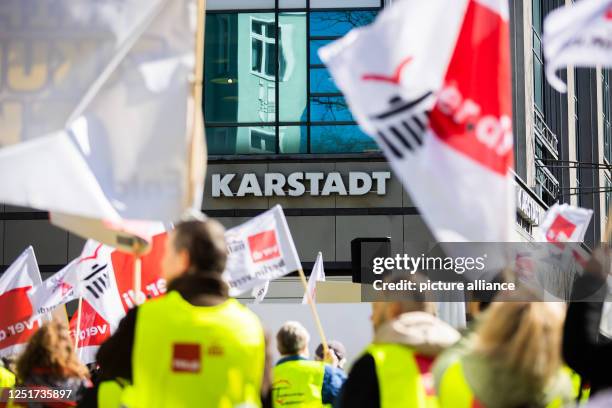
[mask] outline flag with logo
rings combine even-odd
[[[316,295],[316,286],[317,282],[325,282],[325,272],[323,266],[323,261],[322,254],[320,251],[317,256],[316,260],[311,273],[309,277],[307,286],[307,290],[310,295],[312,300],[315,301]],[[308,304],[308,299],[305,293],[302,300],[302,304]]]
[[[146,255],[142,257],[142,286],[140,294],[136,295],[132,287],[134,266],[133,256],[92,240],[87,241],[79,259],[79,275],[82,279],[83,297],[78,334],[77,323],[79,319],[79,312],[75,313],[70,320],[70,330],[73,337],[78,335],[78,353],[81,360],[86,363],[95,362],[95,356],[99,347],[116,329],[120,321],[129,309],[149,299],[162,295],[166,292],[166,281],[161,275],[160,263],[167,235],[162,229],[151,238],[151,251]]]
[[[544,20],[543,44],[546,63],[546,73],[547,79],[551,85],[560,92],[565,92],[567,88],[565,83],[556,74],[557,70],[569,66],[595,67],[599,65],[606,67],[612,67],[612,0],[582,0],[557,9],[549,13]]]
[[[508,0],[402,0],[385,9],[371,25],[353,30],[344,37],[320,49],[319,54],[345,97],[353,115],[363,130],[374,138],[388,160],[397,178],[402,182],[438,241],[461,241],[502,242],[512,240],[515,217],[513,174],[513,151]]]
[[[582,242],[591,220],[593,214],[593,210],[572,206],[568,204],[561,204],[555,203],[546,213],[539,227],[539,233],[540,241],[553,243],[574,242]]]
[[[78,234],[116,245],[123,243],[106,233],[122,219],[137,219],[168,221],[179,218],[186,208],[200,208],[204,173],[204,151],[200,107],[195,106],[193,79],[195,63],[196,0],[111,0],[100,2],[85,0],[57,0],[51,8],[47,0],[2,0],[3,35],[0,44],[0,57],[9,62],[3,71],[7,82],[0,89],[0,173],[12,175],[0,179],[0,202],[48,210],[54,213],[51,221]]]
[[[270,281],[266,281],[264,284],[253,288],[252,293],[251,293],[254,298],[254,303],[262,303],[268,291],[269,287]]]
[[[27,294],[31,288],[41,284],[41,278],[33,248],[30,246],[16,259],[0,277],[0,357],[15,355],[21,352],[28,340],[43,322],[43,317],[31,319],[33,309]]]
[[[228,249],[228,257],[226,269],[224,276],[230,287],[230,296],[237,296],[256,287],[262,286],[268,281],[275,279],[301,269],[301,264],[281,205],[277,205],[271,209],[251,219],[243,224],[227,230],[225,236]]]
[[[82,277],[79,276],[78,259],[75,259],[65,267],[48,278],[40,284],[35,286],[29,290],[28,295],[32,306],[33,316],[41,315],[52,312],[55,308],[76,299],[82,295]]]

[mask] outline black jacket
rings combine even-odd
[[[563,357],[568,365],[581,376],[582,380],[591,384],[591,396],[604,388],[612,387],[612,377],[609,372],[612,364],[612,343],[603,340],[599,334],[599,329],[602,313],[603,303],[607,290],[606,282],[597,277],[587,273],[576,280],[572,294],[572,301],[569,306],[564,327],[563,346]]]
[[[116,331],[106,342],[102,344],[97,354],[97,362],[100,368],[99,382],[120,378],[130,381],[132,380],[132,352],[134,341],[138,307],[128,310],[127,315],[122,319]],[[190,303],[197,306],[211,306],[225,301],[228,297],[226,284],[220,279],[191,275],[176,279],[168,286],[168,290],[176,290],[186,300]],[[272,362],[269,347],[270,342],[266,340],[266,359],[264,377],[262,388],[262,401],[264,407],[271,407],[270,395]],[[79,405],[81,407],[97,407],[97,391],[98,383],[89,391]]]

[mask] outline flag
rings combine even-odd
[[[599,65],[606,67],[612,66],[612,0],[583,0],[568,6],[559,8],[549,13],[546,17],[544,23],[543,43],[546,62],[546,76],[550,84],[560,92],[566,92],[566,84],[556,75],[556,71],[569,65],[578,66],[595,67]]]
[[[11,176],[0,179],[0,202],[48,210],[55,213],[51,220],[79,234],[93,236],[100,229],[109,229],[99,221],[108,220],[116,223],[126,219],[140,219],[168,221],[178,218],[187,207],[200,208],[203,179],[204,147],[193,148],[202,143],[201,122],[196,119],[199,106],[194,105],[193,85],[196,18],[196,0],[113,0],[101,2],[60,0],[49,7],[46,0],[4,0],[1,14],[5,21],[0,52],[9,63],[6,75],[10,82],[0,90],[0,171]],[[97,238],[112,245],[122,244],[115,239],[108,242],[102,232]],[[36,14],[35,19],[21,17]]]
[[[319,252],[317,256],[316,260],[311,273],[308,280],[307,289],[308,293],[310,293],[311,298],[314,303],[316,296],[316,283],[320,281],[322,282],[325,281],[325,272],[323,266],[322,252]],[[302,300],[302,304],[308,303],[307,297],[305,293]]]
[[[83,299],[80,313],[82,318],[79,323],[79,311],[73,315],[69,323],[71,335],[74,339],[77,334],[77,321],[79,326],[78,337],[78,345],[76,351],[79,357],[80,361],[86,364],[92,363],[96,361],[96,354],[101,344],[109,338],[117,326],[111,327],[110,323],[102,317],[102,315],[85,299]]]
[[[0,277],[0,357],[16,355],[24,348],[27,341],[42,323],[42,316],[32,320],[32,306],[27,295],[28,289],[41,284],[41,278],[33,248],[30,246],[16,259]]]
[[[228,249],[228,259],[224,276],[230,287],[229,296],[237,296],[256,287],[260,287],[268,281],[275,279],[301,269],[301,264],[281,206],[277,205],[271,209],[251,219],[243,224],[227,230],[225,236]]]
[[[437,240],[441,242],[458,241],[502,242],[512,240],[515,217],[513,174],[513,150],[508,5],[506,0],[402,0],[385,9],[370,26],[354,29],[344,37],[319,50],[319,55],[327,66],[361,128],[376,140],[398,178],[409,193]]]
[[[266,281],[264,284],[256,287],[252,289],[252,295],[254,298],[254,303],[261,303],[264,299],[268,291],[269,287],[270,281]]]
[[[55,308],[77,298],[82,295],[82,288],[83,284],[82,277],[79,276],[78,259],[75,259],[66,266],[40,284],[33,287],[28,291],[28,296],[31,304],[33,316],[41,315],[52,312]]]
[[[593,210],[572,206],[568,204],[561,204],[555,203],[546,213],[539,227],[539,240],[543,242],[559,243],[568,242],[582,242],[591,220],[593,214]]]

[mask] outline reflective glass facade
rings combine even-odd
[[[358,153],[378,151],[375,142],[361,131],[354,120],[343,98],[317,54],[319,48],[342,36],[352,29],[371,23],[381,7],[338,9],[318,9],[305,7],[300,9],[209,11],[206,16],[204,110],[209,155],[304,154],[310,153],[323,154]]]

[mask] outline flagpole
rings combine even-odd
[[[307,301],[310,306],[311,310],[313,314],[319,335],[321,339],[322,347],[323,345],[324,356],[327,356],[329,351],[328,343],[315,305],[311,295],[308,290],[308,286],[306,278],[303,270],[301,267],[298,269],[298,273],[305,291],[305,296],[307,297]]]
[[[74,347],[75,353],[77,352],[80,335],[80,329],[82,313],[82,305],[83,297],[79,295],[77,313],[77,318],[75,336],[75,343]]]
[[[139,301],[140,297],[142,282],[142,260],[139,254],[134,254],[134,265],[133,278],[134,300],[134,304],[139,306],[140,302]]]

